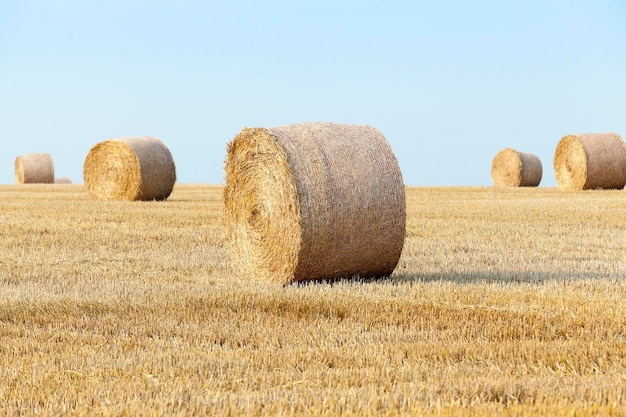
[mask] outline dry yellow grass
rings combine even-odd
[[[626,394],[626,198],[623,191],[567,192],[554,189],[412,188],[407,189],[407,241],[397,272],[383,281],[345,281],[286,286],[236,279],[227,275],[226,254],[221,244],[221,187],[176,185],[169,200],[158,202],[92,201],[82,185],[0,186],[0,414],[5,415],[438,415],[625,415]]]

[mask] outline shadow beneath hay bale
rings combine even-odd
[[[389,277],[383,277],[373,278],[361,277],[357,275],[356,276],[330,279],[322,280],[314,280],[293,282],[291,285],[301,288],[312,286],[316,286],[325,285],[332,286],[340,284],[368,284],[384,282],[391,280]]]
[[[564,282],[592,280],[624,281],[626,277],[623,273],[579,272],[557,272],[531,271],[481,271],[469,272],[443,271],[442,272],[426,274],[418,273],[413,274],[397,273],[388,277],[366,278],[357,276],[346,278],[340,278],[328,280],[318,280],[295,282],[291,284],[300,288],[325,285],[331,286],[349,284],[388,284],[395,285],[407,283],[447,282],[461,284],[495,283],[506,284],[529,283]]]
[[[449,282],[463,284],[486,283],[525,283],[564,282],[587,280],[617,280],[621,281],[626,279],[624,275],[619,273],[583,272],[565,272],[525,271],[486,271],[466,272],[444,271],[439,273],[423,274],[418,273],[414,274],[396,274],[385,280],[398,283],[411,282]]]

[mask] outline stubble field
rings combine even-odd
[[[227,253],[223,243],[221,186],[178,184],[168,200],[161,202],[100,202],[91,200],[82,185],[0,185],[0,414],[5,415],[455,415],[626,415],[626,191],[565,192],[555,189],[435,188],[407,187],[407,236],[401,260],[393,276],[377,281],[346,280],[285,287],[235,278],[229,274]]]

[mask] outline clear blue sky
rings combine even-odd
[[[179,183],[222,183],[226,145],[243,127],[271,127],[300,122],[323,121],[373,125],[387,137],[400,163],[406,185],[491,185],[490,162],[498,151],[508,146],[540,156],[544,170],[542,186],[555,186],[552,160],[559,138],[570,133],[614,131],[626,137],[626,4],[623,0],[433,1],[327,1],[1,0],[0,11],[0,183],[14,183],[13,163],[17,155],[48,151],[53,157],[57,176],[68,176],[76,183],[82,183],[82,166],[89,147],[103,140],[132,135],[158,136],[170,149],[176,162]]]

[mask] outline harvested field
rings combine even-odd
[[[222,239],[222,186],[176,184],[167,201],[93,201],[83,185],[58,185],[0,186],[0,379],[0,414],[5,415],[392,415],[594,415],[621,414],[626,407],[626,205],[624,190],[566,191],[549,188],[407,188],[407,237],[397,270],[389,279],[281,285],[229,276]]]

